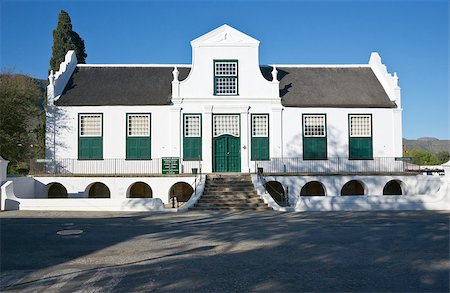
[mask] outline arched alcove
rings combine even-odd
[[[60,184],[62,183],[53,182],[46,185],[47,194],[47,198],[67,198],[68,196],[67,190],[64,185]]]
[[[357,180],[351,180],[344,185],[341,190],[341,196],[354,195],[363,195],[365,194],[365,190],[364,186],[362,182]]]
[[[151,187],[147,184],[143,182],[136,182],[130,186],[127,196],[129,198],[152,198],[152,191]]]
[[[322,183],[321,183],[317,181],[312,181],[307,183],[302,187],[300,195],[303,196],[324,196],[326,195],[326,191]]]
[[[383,189],[383,195],[400,195],[404,194],[404,192],[402,186],[403,185],[401,181],[397,180],[392,180],[388,182],[387,182]]]
[[[169,191],[169,203],[173,197],[176,197],[177,201],[180,202],[187,202],[190,198],[194,191],[191,185],[185,182],[178,182],[173,185],[172,186]]]
[[[99,182],[94,182],[96,183],[91,184],[87,187],[86,192],[88,194],[88,198],[110,198],[110,191],[108,187],[103,183]]]
[[[282,206],[286,205],[287,202],[284,188],[282,184],[280,182],[276,181],[269,181],[264,184],[265,189],[268,192],[278,205]]]

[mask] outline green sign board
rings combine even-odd
[[[179,174],[179,157],[163,157],[162,160],[162,174]]]
[[[395,160],[398,161],[412,161],[412,157],[396,157]]]

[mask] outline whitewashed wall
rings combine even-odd
[[[250,114],[255,113],[268,113],[270,117],[270,157],[302,157],[302,113],[327,113],[328,157],[348,157],[348,114],[372,114],[373,130],[373,157],[402,157],[402,132],[401,109],[284,108],[281,104],[278,80],[267,81],[260,72],[258,52],[260,42],[226,25],[224,25],[192,41],[192,68],[188,77],[182,81],[174,80],[172,84],[172,106],[107,106],[85,107],[56,107],[52,105],[53,98],[49,97],[46,141],[47,151],[47,158],[67,158],[78,159],[78,113],[103,113],[103,159],[125,159],[126,145],[126,113],[151,113],[151,158],[172,157],[182,157],[183,151],[182,114],[187,113],[202,113],[202,172],[212,172],[212,115],[217,114],[239,114],[241,118],[241,172],[254,172],[254,163],[250,161]],[[239,96],[214,96],[213,81],[213,62],[220,59],[238,59]],[[378,54],[372,53],[369,64],[385,89],[390,98],[400,106],[400,89],[397,83],[397,76],[388,73]],[[67,80],[77,59],[69,58],[74,53],[68,55],[61,71],[50,77],[49,94],[55,90],[56,97],[60,93],[63,81]]]
[[[271,181],[276,181],[282,184],[285,191],[289,189],[289,200],[291,207],[280,207],[265,190],[262,182],[257,175],[253,175],[252,179],[258,194],[262,197],[267,204],[276,210],[285,211],[358,211],[381,210],[450,210],[450,180],[444,177],[426,176],[421,175],[415,176],[276,176],[278,177],[269,176],[265,177],[266,182]],[[357,180],[361,182],[365,190],[365,194],[360,196],[340,196],[340,192],[344,184],[351,180]],[[316,181],[321,182],[325,189],[326,196],[300,196],[301,189],[307,182]],[[404,191],[404,195],[382,195],[385,184],[392,180],[396,180],[400,181]]]
[[[168,209],[164,208],[164,204],[169,202],[169,193],[170,189],[175,183],[184,182],[192,186],[194,190],[197,185],[197,194],[193,194],[191,198],[182,210],[186,210],[190,206],[194,205],[203,191],[206,178],[207,177],[203,176],[195,181],[194,177],[75,177],[14,177],[8,178],[8,181],[1,186],[1,208],[8,210],[50,210],[97,211],[157,211],[176,212],[178,209]],[[143,182],[148,184],[152,188],[153,198],[128,198],[130,187],[137,182]],[[90,186],[96,182],[100,182],[109,187],[111,198],[87,198],[87,193]],[[68,194],[68,198],[47,198],[48,185],[52,183],[61,183],[67,190]]]

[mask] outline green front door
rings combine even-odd
[[[222,135],[213,139],[213,172],[241,172],[240,163],[240,138],[229,135]]]

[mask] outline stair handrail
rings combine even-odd
[[[264,192],[267,194],[271,195],[267,188],[267,181],[263,174],[263,173],[262,169],[258,168],[257,169],[257,173],[258,179],[262,184],[264,188]],[[271,190],[274,192],[282,198],[285,206],[289,206],[289,188],[287,185],[285,194],[280,193],[274,189]]]

